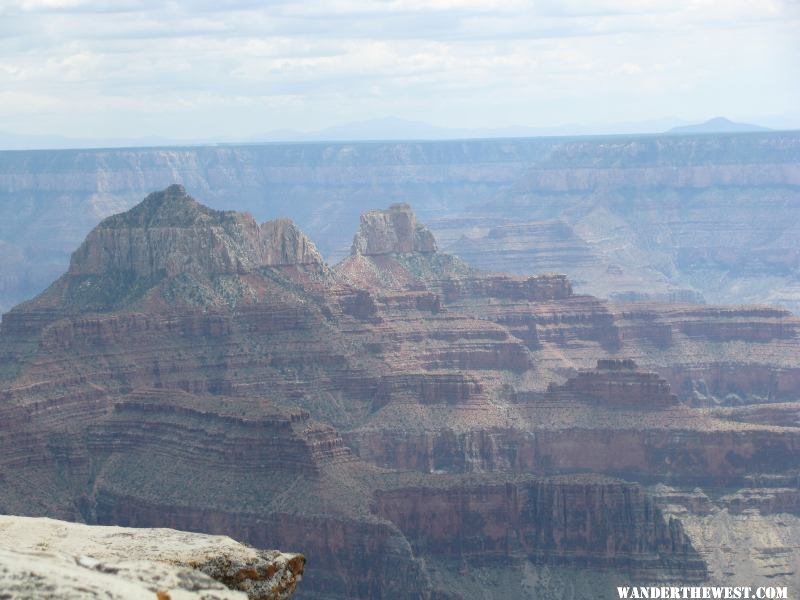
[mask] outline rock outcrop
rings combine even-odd
[[[36,598],[87,600],[106,598],[117,600],[165,599],[228,600],[246,600],[246,593],[232,591],[223,584],[193,569],[144,560],[124,560],[101,562],[85,556],[79,557],[46,551],[34,552],[22,552],[0,548],[0,588],[7,600],[24,600]]]
[[[418,223],[414,211],[407,203],[391,205],[388,210],[374,210],[362,214],[359,230],[354,237],[350,256],[334,267],[340,280],[356,287],[382,291],[414,290],[427,289],[438,281],[469,275],[471,270],[467,264],[452,255],[437,253],[437,245],[432,233],[423,225]]]
[[[305,560],[301,554],[288,554],[273,550],[259,550],[242,545],[227,537],[189,533],[167,529],[139,529],[91,526],[39,518],[0,516],[0,588],[9,600],[28,598],[71,598],[75,599],[112,598],[123,600],[157,599],[240,600],[284,600],[292,595],[303,576]]]
[[[278,219],[263,223],[260,227],[260,232],[262,248],[262,254],[261,265],[268,266],[322,265],[323,261],[319,252],[307,236],[289,219]]]
[[[433,235],[428,228],[417,222],[415,214],[407,203],[392,204],[387,210],[375,210],[364,213],[361,217],[361,224],[358,232],[355,236],[351,247],[351,255],[362,255],[369,256],[389,254],[430,253],[436,252],[437,248]]]

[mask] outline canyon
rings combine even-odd
[[[8,310],[0,324],[0,512],[129,527],[165,527],[230,536],[251,545],[302,553],[308,561],[297,598],[615,598],[617,585],[661,582],[799,586],[800,576],[800,373],[800,318],[781,306],[698,304],[693,291],[658,298],[639,293],[613,301],[584,293],[567,274],[490,272],[449,253],[436,228],[453,233],[467,225],[424,219],[406,202],[364,212],[343,260],[331,266],[302,228],[284,218],[260,223],[248,213],[208,208],[179,185],[172,185],[105,219],[86,236],[56,280],[39,295]],[[526,174],[555,190],[567,185],[557,169],[559,151],[571,160],[589,162],[594,142],[529,143],[524,150],[554,164],[552,172]],[[725,138],[731,160],[762,139],[764,158],[778,163],[796,139],[787,133]],[[718,177],[736,186],[742,174],[716,166],[684,180],[693,186]],[[791,195],[793,170],[753,167],[751,186],[780,170]],[[337,159],[367,165],[381,146]],[[630,181],[662,181],[667,172],[649,173],[643,166]],[[568,231],[548,223],[517,230],[511,237],[541,230]],[[614,180],[613,168],[569,186],[590,186],[596,178]],[[50,166],[54,177],[71,163],[67,152]],[[320,153],[330,146],[297,146],[296,152]],[[598,264],[589,246],[582,265]],[[501,150],[492,141],[483,158]],[[676,166],[668,177],[689,177]],[[248,151],[285,152],[280,146]]]
[[[277,144],[231,146],[0,152],[0,310],[4,311],[42,291],[67,268],[71,252],[101,219],[133,207],[150,191],[181,182],[214,209],[248,211],[260,221],[288,217],[317,244],[321,253],[331,264],[347,257],[362,212],[396,203],[410,203],[435,236],[440,248],[479,268],[525,275],[552,271],[568,275],[578,292],[621,301],[647,301],[774,304],[796,311],[800,308],[796,209],[800,200],[800,132],[784,132],[400,142]]]

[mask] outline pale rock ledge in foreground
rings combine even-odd
[[[214,600],[282,600],[291,596],[302,576],[305,560],[302,555],[250,548],[227,537],[184,532],[170,529],[146,529],[83,525],[44,518],[32,518],[0,515],[0,595],[5,600],[40,599],[79,600],[97,598],[112,600],[189,600],[193,599]]]

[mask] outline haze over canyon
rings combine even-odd
[[[394,202],[409,202],[433,231],[441,247],[479,267],[522,274],[550,271],[568,274],[578,291],[614,299],[675,299],[694,302],[767,303],[797,310],[799,305],[796,207],[800,188],[800,132],[755,132],[727,134],[406,142],[280,144],[216,147],[0,152],[0,254],[4,267],[0,281],[0,305],[4,310],[37,293],[65,269],[70,253],[101,218],[131,207],[149,192],[176,182],[184,184],[213,208],[246,210],[259,219],[289,217],[312,238],[330,264],[345,256],[360,212]]]

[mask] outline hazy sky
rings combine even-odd
[[[90,137],[162,135],[176,137],[243,136],[282,128],[313,130],[343,122],[393,116],[451,127],[551,126],[566,123],[602,123],[645,120],[673,116],[695,121],[718,115],[776,125],[775,118],[800,125],[800,0],[497,0],[273,1],[261,0],[0,0],[0,131]]]

